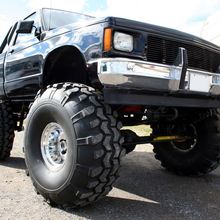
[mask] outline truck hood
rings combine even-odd
[[[196,36],[180,31],[173,29],[146,23],[132,20],[116,17],[105,17],[101,18],[96,18],[89,20],[71,24],[52,30],[50,34],[49,35],[63,34],[63,33],[71,31],[82,28],[88,26],[94,25],[100,23],[104,23],[106,22],[114,26],[128,28],[132,30],[140,31],[144,31],[148,34],[153,34],[153,35],[165,37],[171,39],[176,40],[190,44],[196,45],[205,48],[210,49],[215,52],[220,53],[220,47],[210,42]]]

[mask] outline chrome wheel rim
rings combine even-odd
[[[52,122],[47,125],[44,129],[41,138],[41,152],[44,162],[49,169],[54,171],[58,171],[59,170],[64,166],[66,159],[68,151],[67,140],[66,136],[62,128],[58,123]]]

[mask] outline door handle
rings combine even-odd
[[[14,51],[14,49],[13,49],[8,52],[10,54],[12,54]]]

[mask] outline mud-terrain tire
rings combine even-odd
[[[49,86],[43,94],[38,95],[29,112],[26,128],[25,137],[25,158],[28,170],[34,186],[39,193],[52,205],[60,205],[66,207],[73,207],[84,206],[105,196],[112,189],[112,185],[117,178],[121,160],[125,153],[122,147],[123,139],[120,134],[121,123],[117,122],[116,115],[109,106],[104,104],[102,96],[98,94],[92,88],[80,84],[64,83]],[[53,140],[58,137],[56,143],[64,143],[65,151],[59,150],[58,144],[56,150],[51,153],[46,147],[54,144],[55,142],[49,142],[48,146],[46,140],[51,141],[51,136]],[[51,131],[46,129],[56,129]],[[63,137],[62,141],[59,135]]]
[[[11,107],[9,103],[1,103],[0,106],[0,161],[2,161],[8,158],[12,149],[14,138],[15,134],[14,136],[15,123],[13,119],[13,116]]]
[[[190,125],[194,127],[196,134],[196,141],[191,149],[186,146],[184,150],[183,149],[184,146],[178,147],[180,144],[176,146],[170,142],[162,143],[154,143],[154,148],[155,158],[161,161],[161,165],[170,171],[176,174],[181,175],[203,175],[208,173],[212,171],[217,168],[220,162],[220,116],[218,111],[213,111],[210,117]],[[153,135],[173,135],[167,131],[166,125],[156,125],[152,127],[153,129]]]

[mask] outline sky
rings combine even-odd
[[[220,0],[0,0],[0,43],[3,39],[11,25],[25,17],[39,8],[44,7],[49,7],[73,11],[84,13],[98,17],[113,16],[121,17],[136,20],[180,30],[199,36],[200,36],[204,24],[208,17],[220,11]]]

